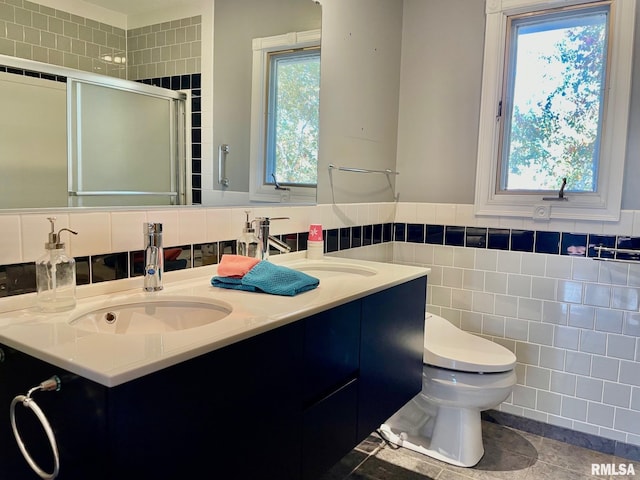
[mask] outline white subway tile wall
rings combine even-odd
[[[201,55],[202,21],[201,16],[189,17],[128,30],[25,0],[0,0],[0,54],[22,58],[85,71],[100,73],[119,78],[134,80],[190,74],[201,73]]]
[[[425,244],[395,242],[394,260],[401,263],[431,266],[434,270],[428,281],[428,310],[443,316],[464,329],[512,348],[517,357],[518,384],[512,396],[498,408],[509,413],[640,446],[640,300],[640,264],[601,262],[588,258],[549,254]],[[510,228],[526,230],[640,236],[640,212],[625,211],[618,223],[588,222],[537,222],[519,219],[486,220],[470,216],[467,206],[408,204],[399,205],[395,222],[406,223]]]
[[[201,72],[201,52],[202,24],[201,16],[196,16],[145,26],[127,31],[128,63],[128,79],[133,80],[197,73]]]
[[[70,68],[99,73],[119,78],[126,78],[127,35],[123,29],[110,25],[25,0],[0,0],[0,54],[23,58]]]

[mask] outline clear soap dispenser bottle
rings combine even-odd
[[[260,242],[255,233],[252,223],[249,219],[250,211],[245,211],[246,217],[245,225],[244,226],[241,237],[237,239],[236,246],[237,254],[254,258],[260,258],[261,255],[260,250]]]
[[[45,244],[45,254],[36,261],[37,306],[43,311],[50,312],[58,312],[74,308],[76,303],[76,268],[74,259],[66,255],[64,243],[60,242],[60,233],[66,231],[76,235],[76,232],[66,228],[60,229],[56,234],[55,227],[55,217],[47,218],[51,224],[51,231]]]

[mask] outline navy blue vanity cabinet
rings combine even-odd
[[[302,450],[302,480],[317,478],[353,448],[357,443],[357,377],[359,372],[360,350],[361,301],[354,301],[310,317],[305,320],[303,399]]]
[[[14,440],[9,421],[9,404],[14,397],[55,374],[63,380],[60,392],[38,392],[33,396],[44,412],[55,433],[60,454],[60,480],[98,480],[212,478],[243,480],[315,480],[420,391],[421,383],[426,277],[422,277],[291,323],[110,388],[81,377],[20,352],[0,345],[6,355],[0,365],[0,479],[27,480],[37,477],[24,460]],[[36,462],[46,471],[52,471],[52,454],[36,416],[18,404],[20,430]]]
[[[426,277],[422,277],[366,297],[362,300],[361,347],[359,390],[358,438],[363,439],[421,391],[424,342],[424,324],[426,300]]]

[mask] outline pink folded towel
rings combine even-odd
[[[252,269],[255,265],[259,263],[259,259],[239,255],[225,254],[222,257],[218,267],[218,276],[225,277],[241,278]]]

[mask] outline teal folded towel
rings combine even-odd
[[[316,288],[319,283],[318,279],[299,271],[286,267],[273,264],[267,261],[261,261],[247,272],[242,278],[214,276],[211,280],[211,284],[216,287],[256,292],[261,292],[278,295],[289,296],[293,296]]]

